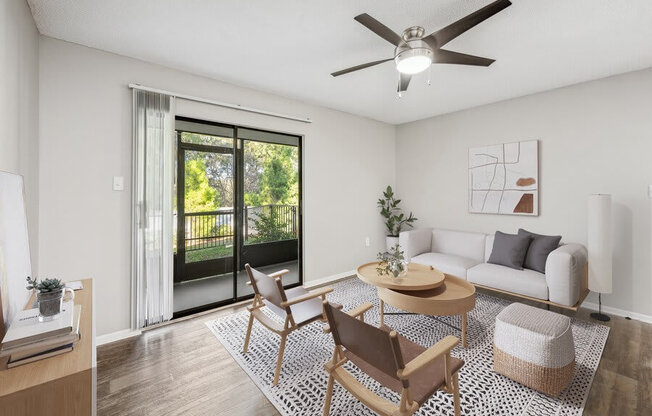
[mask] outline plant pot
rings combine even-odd
[[[386,250],[389,252],[395,245],[399,243],[399,237],[387,236],[386,239]]]
[[[47,321],[55,319],[61,311],[64,290],[62,289],[50,292],[38,292],[37,297],[39,312],[39,321]]]

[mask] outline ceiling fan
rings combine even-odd
[[[423,27],[417,26],[410,27],[403,31],[402,36],[398,35],[386,26],[366,13],[358,15],[354,19],[382,38],[395,46],[394,57],[366,63],[338,71],[330,74],[335,77],[394,60],[399,74],[399,79],[397,91],[399,95],[407,89],[412,75],[423,72],[433,64],[452,64],[482,66],[490,66],[495,60],[442,49],[444,45],[468,30],[504,9],[512,4],[509,0],[498,0],[427,36],[424,36],[425,31]]]

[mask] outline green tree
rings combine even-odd
[[[245,204],[251,206],[257,206],[273,204],[283,204],[294,205],[298,204],[298,148],[290,146],[252,142],[247,144],[245,155]]]
[[[198,159],[186,160],[184,199],[185,211],[189,213],[209,211],[214,211],[218,209],[219,205],[219,195],[217,190],[210,186],[206,173],[206,166],[204,160]]]
[[[293,149],[286,147],[272,155],[264,164],[264,171],[261,179],[262,191],[263,195],[267,196],[270,204],[283,204],[288,202],[288,198],[295,174],[292,170],[288,151]]]
[[[249,244],[292,239],[297,237],[292,233],[285,230],[286,225],[283,220],[279,217],[278,211],[273,209],[261,211],[257,218],[253,218],[254,227],[257,231],[257,234],[247,242]]]

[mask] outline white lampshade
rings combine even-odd
[[[612,213],[612,208],[611,195],[607,194],[593,194],[589,196],[588,205],[588,266],[589,270],[588,281],[589,290],[600,293],[612,293]]]

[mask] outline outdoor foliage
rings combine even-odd
[[[195,159],[186,161],[185,180],[185,191],[184,195],[185,201],[185,211],[189,213],[197,212],[214,211],[219,207],[218,191],[210,185],[206,172],[206,164],[204,160],[199,160]]]
[[[247,142],[245,149],[245,193],[244,197],[245,205],[252,206],[258,206],[274,204],[298,205],[298,148],[289,146],[255,142]]]
[[[390,185],[386,189],[383,193],[383,198],[378,200],[377,205],[381,210],[380,212],[382,217],[385,218],[385,225],[389,236],[398,237],[404,225],[412,227],[412,223],[418,219],[413,216],[412,212],[406,217],[401,211],[399,207],[401,200],[395,198],[393,191]]]
[[[279,204],[290,205],[298,205],[298,147],[250,141],[246,141],[244,156],[244,203],[249,206],[258,206]],[[186,212],[197,212],[213,210],[222,207],[233,207],[233,183],[233,155],[207,152],[186,151]],[[206,143],[211,136],[200,135],[192,133],[183,133],[184,141],[196,143]],[[189,195],[192,200],[189,205]]]
[[[286,225],[283,220],[279,215],[277,210],[269,209],[268,212],[262,211],[257,217],[252,219],[254,227],[257,231],[257,234],[249,239],[248,244],[252,244],[266,242],[284,240],[296,238],[296,235],[290,232],[286,231]]]
[[[249,244],[297,238],[296,234],[286,231],[292,228],[291,219],[269,206],[282,205],[298,205],[299,184],[298,171],[299,156],[298,147],[253,141],[244,141],[243,153],[244,161],[244,203],[248,208],[248,235],[245,244]],[[234,174],[234,153],[220,153],[186,150],[184,202],[186,213],[198,213],[212,211],[227,210],[222,214],[216,214],[222,224],[215,226],[213,217],[196,216],[193,221],[200,222],[205,221],[212,226],[199,225],[191,227],[192,237],[221,238],[217,245],[226,246],[233,243],[231,238],[234,216],[227,211],[235,205]],[[233,148],[233,139],[199,134],[182,132],[181,136],[182,142],[218,146],[224,148]],[[187,246],[187,261],[199,261],[211,256],[224,256],[232,253],[232,246],[227,249],[211,247],[194,250]]]

